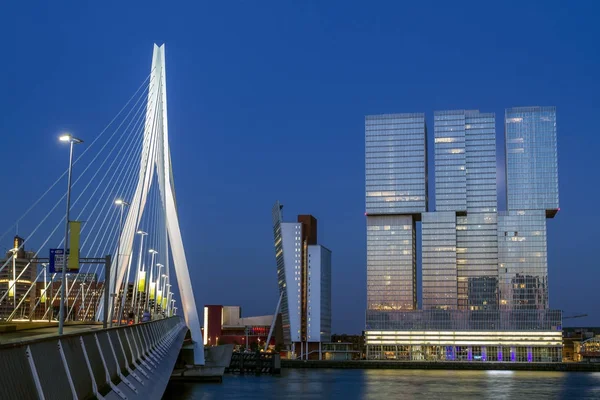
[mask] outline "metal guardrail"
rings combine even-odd
[[[58,337],[35,339],[10,344],[0,345],[0,398],[37,399],[57,399],[118,398],[122,399],[137,398],[151,399],[161,397],[171,374],[187,329],[183,320],[178,316],[157,321],[96,331],[68,334]]]

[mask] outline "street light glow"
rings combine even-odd
[[[128,206],[131,205],[127,202],[121,199],[117,199],[116,201],[115,199],[115,204],[118,205],[124,205]]]
[[[150,248],[149,253],[154,254],[158,254],[158,251],[154,250],[155,249],[151,249]]]
[[[61,134],[63,135],[59,136],[59,140],[63,142],[69,142],[77,144],[83,143],[83,140],[74,137],[70,134]]]
[[[148,233],[141,230],[138,230],[136,233],[140,235],[147,235]]]

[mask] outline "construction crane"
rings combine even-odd
[[[563,321],[565,319],[570,319],[586,317],[589,315],[587,314],[579,314],[571,316],[563,317]]]

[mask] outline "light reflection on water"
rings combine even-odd
[[[600,399],[600,373],[531,372],[521,371],[459,371],[427,370],[284,370],[280,377],[226,375],[222,384],[203,384],[173,383],[168,386],[164,398],[169,399],[324,399],[366,399],[370,400],[409,399],[438,399],[447,398],[468,399],[472,398],[483,399]]]

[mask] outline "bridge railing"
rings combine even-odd
[[[36,339],[15,343],[0,345],[0,386],[3,398],[33,399],[100,398],[111,392],[115,392],[121,398],[136,398],[148,391],[157,378],[156,374],[164,375],[164,371],[158,371],[159,366],[165,366],[164,360],[168,357],[171,370],[180,347],[187,330],[185,323],[179,316],[146,323],[100,330],[66,334],[60,337]]]

